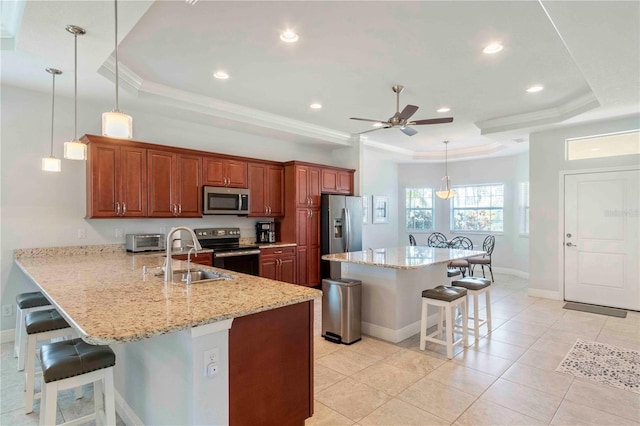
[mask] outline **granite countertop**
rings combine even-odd
[[[295,247],[298,245],[295,243],[280,242],[277,242],[273,243],[260,243],[256,244],[258,245],[260,249],[267,248],[272,248],[291,247]]]
[[[164,283],[163,276],[157,276],[165,258],[157,253],[146,255],[132,255],[117,249],[98,250],[85,247],[84,251],[76,249],[64,251],[57,248],[20,250],[16,250],[15,261],[19,268],[37,284],[61,315],[77,329],[82,339],[91,344],[109,344],[136,341],[154,336],[316,299],[322,294],[319,290],[201,265],[192,265],[192,268],[216,271],[233,275],[236,279],[195,283],[188,287],[183,283]],[[173,260],[174,270],[186,269],[186,261]],[[143,266],[147,267],[147,273],[143,275]]]
[[[447,263],[456,259],[463,259],[484,254],[484,251],[438,248],[423,246],[401,246],[401,247],[370,249],[362,251],[322,255],[322,259],[330,261],[341,262],[374,266],[396,269],[416,269],[436,264]]]

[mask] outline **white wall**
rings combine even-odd
[[[530,225],[530,269],[529,288],[541,295],[563,297],[563,283],[559,277],[561,270],[560,257],[563,241],[559,226],[563,219],[559,217],[560,205],[560,171],[567,171],[640,165],[640,156],[636,155],[571,161],[565,160],[565,139],[610,133],[640,128],[640,116],[635,116],[602,122],[581,125],[531,134],[529,158],[530,166],[530,204],[531,208]]]
[[[49,173],[41,171],[41,158],[50,155],[51,95],[2,85],[1,174],[1,289],[2,305],[13,305],[17,293],[35,289],[25,276],[13,266],[13,250],[19,248],[124,243],[124,238],[116,238],[116,228],[122,229],[124,233],[147,232],[160,232],[161,228],[182,225],[193,227],[240,226],[243,238],[255,236],[254,224],[256,220],[231,216],[209,216],[202,219],[85,219],[85,162],[62,160],[62,173]],[[279,161],[300,160],[330,165],[335,164],[329,149],[308,144],[298,144],[179,120],[127,108],[126,112],[134,117],[134,140]],[[73,137],[73,100],[57,96],[54,138],[54,155],[61,159],[63,142]],[[80,101],[78,119],[79,136],[85,133],[100,134],[101,114],[113,105],[101,105]],[[14,316],[1,318],[1,330],[14,328]],[[86,239],[78,239],[78,229],[85,229]]]
[[[526,274],[528,270],[529,242],[527,237],[520,235],[519,226],[518,194],[519,183],[528,181],[528,153],[515,156],[452,162],[448,162],[448,171],[453,186],[503,183],[505,187],[504,232],[496,235],[496,244],[491,263],[495,267],[511,270],[516,273]],[[407,231],[404,220],[406,212],[404,190],[408,187],[430,187],[438,191],[444,172],[444,164],[401,164],[398,168],[399,217],[397,230],[402,243],[408,243],[408,236],[411,232],[419,244],[426,244],[428,236],[432,231],[425,232]],[[435,197],[434,214],[435,231],[440,232],[449,237],[455,235],[450,229],[450,202]],[[469,237],[473,242],[475,247],[481,248],[486,233],[465,232],[458,233]]]
[[[367,147],[362,150],[362,164],[360,181],[361,187],[360,195],[369,195],[369,222],[363,225],[363,234],[362,249],[372,248],[394,247],[399,245],[397,232],[398,208],[397,164],[391,159],[388,152]],[[384,224],[371,224],[371,198],[375,195],[389,197],[389,222]]]

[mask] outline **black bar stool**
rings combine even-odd
[[[28,313],[52,308],[47,298],[39,291],[34,292],[27,292],[16,295],[16,323],[14,343],[14,357],[18,357],[18,371],[24,370],[25,362],[27,337],[25,327],[25,318]]]

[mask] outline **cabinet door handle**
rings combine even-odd
[[[125,216],[127,211],[126,203],[124,201],[122,204],[122,216]]]
[[[277,250],[279,251],[274,251],[274,254],[281,254],[284,252],[281,250]]]
[[[178,206],[178,215],[181,215],[182,211],[181,203],[180,203],[176,206]]]
[[[266,216],[268,213],[268,208],[265,204],[264,208],[264,212]]]
[[[268,206],[268,214],[271,215],[272,210],[270,206]]]
[[[173,215],[176,216],[177,214],[177,204],[172,204],[171,210]]]
[[[117,216],[120,216],[120,204],[121,203],[117,202],[115,204],[115,211]]]

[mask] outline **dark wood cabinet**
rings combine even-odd
[[[147,216],[147,150],[143,148],[113,145],[108,143],[95,142],[88,145],[87,176],[87,218],[143,217]],[[88,138],[82,138],[87,142]]]
[[[191,262],[194,263],[209,266],[213,266],[213,253],[210,252],[206,253],[198,253],[196,257],[192,252],[191,257]],[[172,255],[172,258],[176,260],[187,261],[188,257],[188,254],[179,254],[177,255]]]
[[[249,315],[235,318],[229,332],[229,425],[255,425],[273,426],[304,425],[304,420],[313,415],[313,301],[310,301]]]
[[[338,169],[322,168],[322,182],[321,189],[322,193],[353,195],[353,187],[354,173],[353,171],[341,170]]]
[[[268,278],[289,283],[296,283],[296,247],[271,248],[265,248],[261,249],[260,258],[260,277]]]
[[[248,163],[248,169],[250,196],[250,217],[278,217],[284,215],[283,194],[284,189],[283,186],[284,174],[282,166],[273,164],[263,163]]]
[[[197,155],[181,154],[169,151],[148,150],[148,217],[202,217],[201,171],[202,165],[202,157]]]
[[[320,206],[321,184],[321,168],[304,165],[295,165],[295,180],[296,206],[299,207],[306,207],[311,208]]]
[[[203,156],[203,185],[248,188],[248,165],[246,161],[243,161],[213,156]]]
[[[297,262],[297,283],[301,285],[312,286],[317,286],[320,282],[320,210],[311,208],[296,209],[296,224]]]

